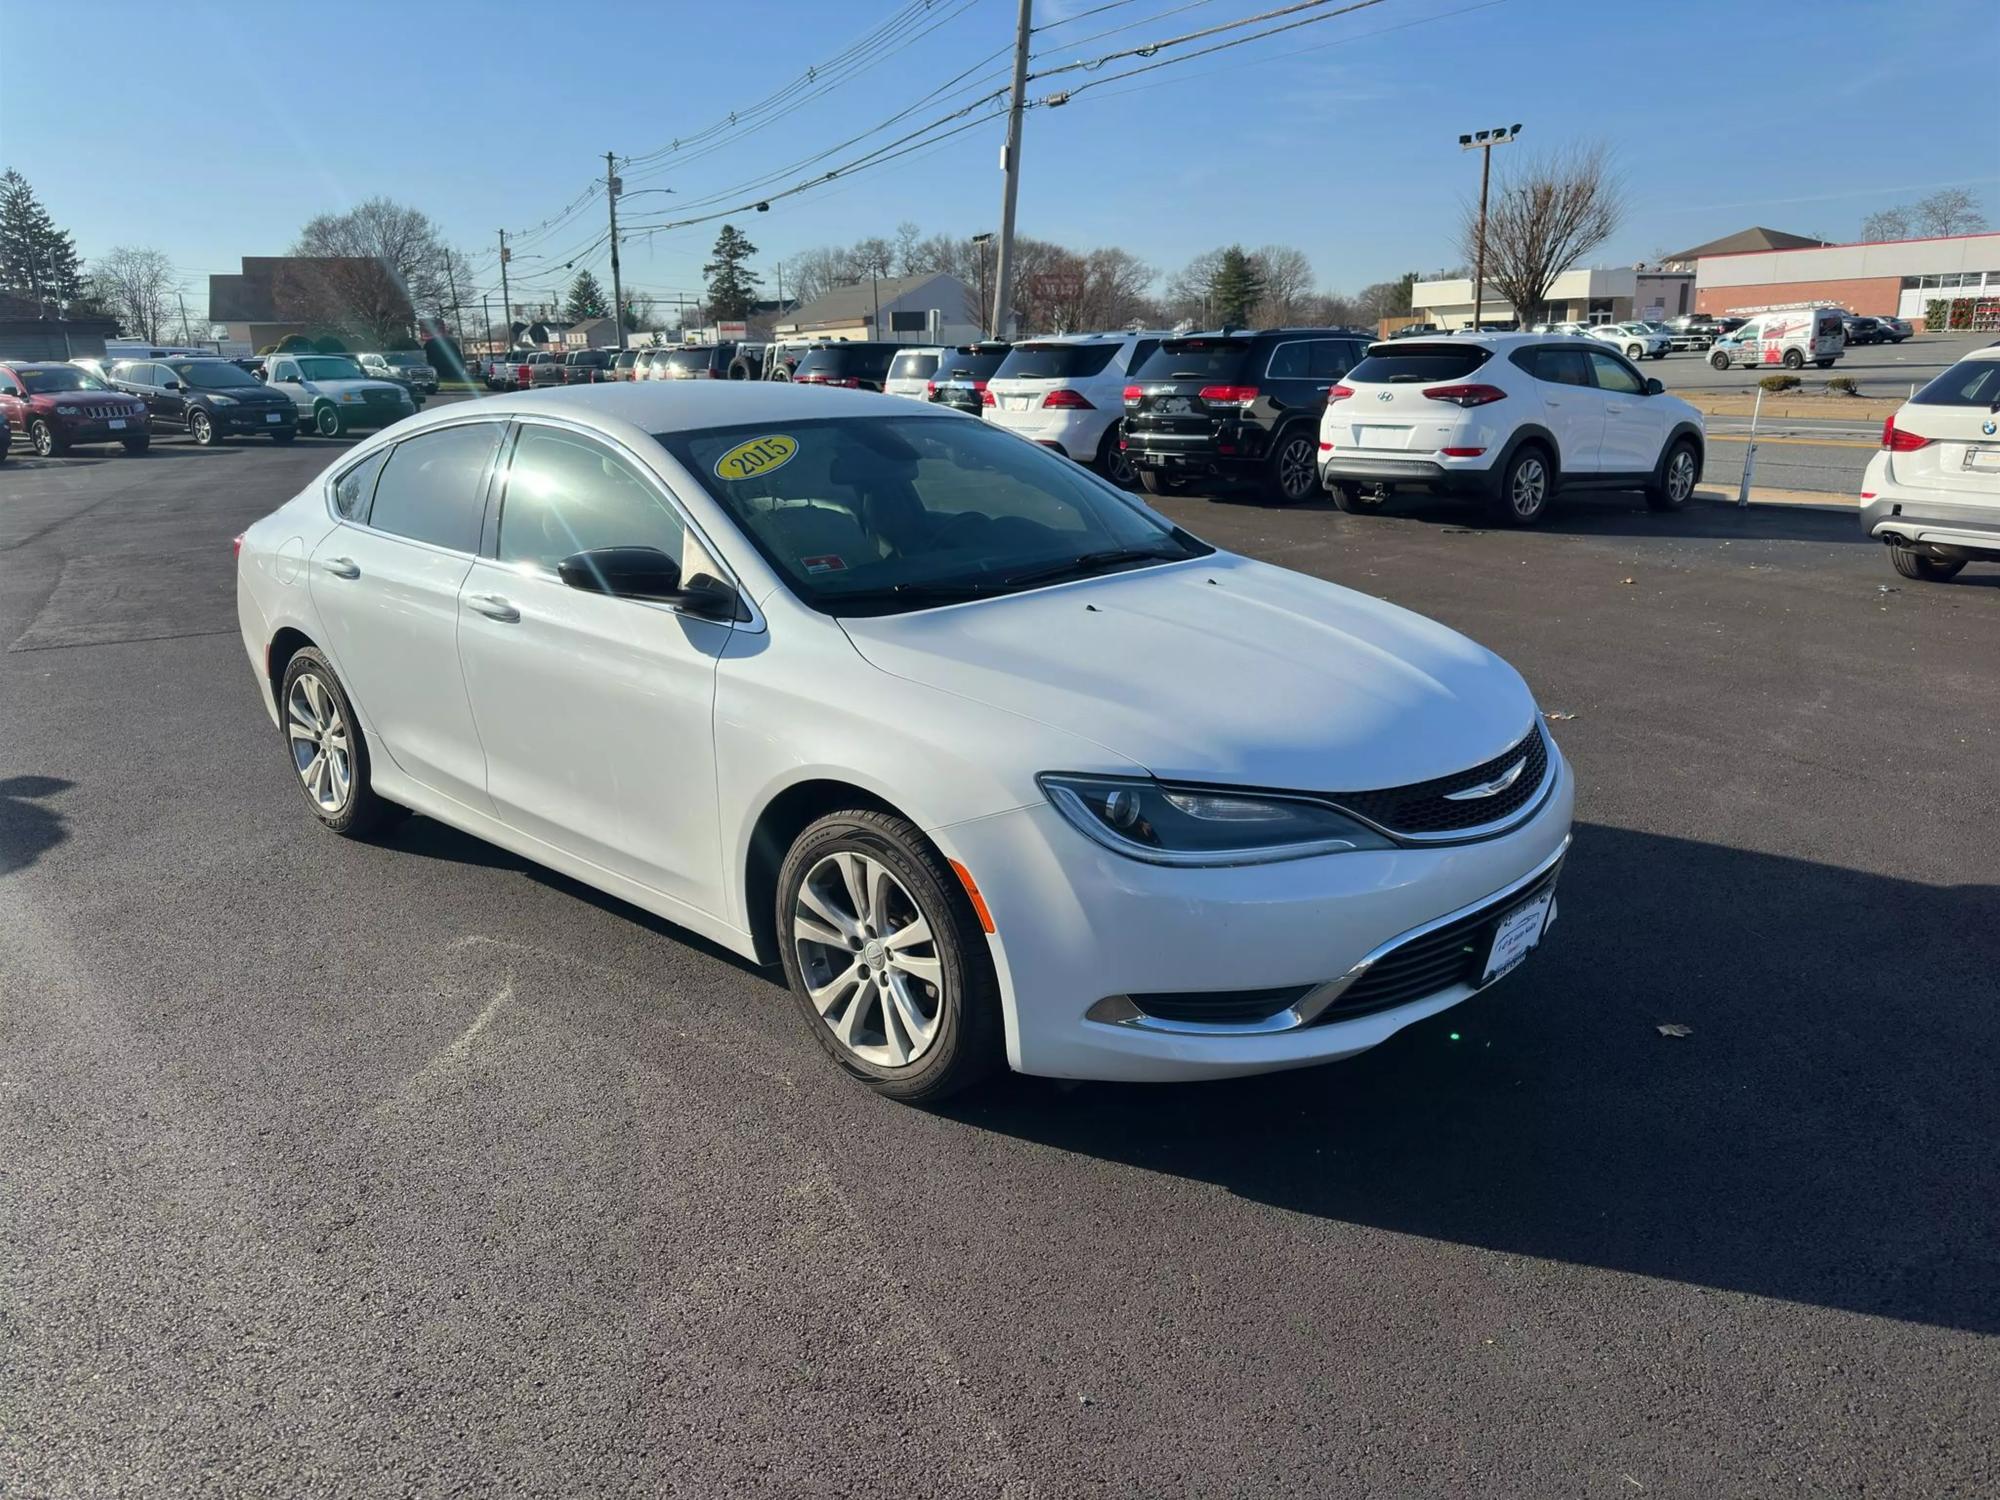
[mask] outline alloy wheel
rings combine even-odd
[[[882,861],[857,851],[839,851],[822,857],[805,873],[794,902],[792,942],[812,1007],[842,1046],[860,1060],[884,1068],[905,1068],[922,1058],[938,1039],[943,1013],[943,966],[932,927],[901,880]]]
[[[1524,520],[1535,518],[1545,505],[1548,489],[1547,469],[1538,457],[1529,456],[1516,468],[1510,485],[1509,502],[1516,516]]]
[[[197,445],[209,445],[213,436],[212,424],[205,413],[197,411],[191,417],[191,433]]]
[[[33,446],[38,456],[46,458],[53,455],[55,448],[53,432],[46,422],[37,421],[32,427],[31,434]]]
[[[309,798],[325,815],[336,816],[345,808],[352,791],[351,735],[338,699],[328,685],[313,672],[303,672],[295,679],[287,696],[286,727],[295,767]]]
[[[1289,499],[1300,499],[1310,493],[1315,479],[1315,443],[1305,437],[1295,436],[1287,441],[1280,453],[1279,462],[1279,481],[1281,492]]]
[[[1131,488],[1135,486],[1137,477],[1127,449],[1120,442],[1122,423],[1115,423],[1105,441],[1105,477],[1120,488]]]
[[[1669,462],[1666,480],[1666,490],[1669,501],[1678,506],[1690,498],[1695,486],[1695,465],[1692,455],[1684,448],[1680,448]]]

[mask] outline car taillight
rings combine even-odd
[[[937,384],[935,380],[927,380],[925,387],[926,397],[935,401],[937,393]]]
[[[1343,384],[1336,384],[1328,392],[1328,405],[1352,397],[1354,393],[1353,389]]]
[[[1224,405],[1249,406],[1259,398],[1260,390],[1255,386],[1231,385],[1215,385],[1201,388],[1198,393],[1200,399],[1208,405]]]
[[[1480,456],[1486,451],[1484,447],[1445,447],[1438,451],[1447,458],[1466,458]]]
[[[979,388],[980,402],[983,407],[997,406],[996,399],[992,392],[981,385]]]
[[[1476,407],[1505,399],[1506,392],[1496,387],[1484,384],[1462,384],[1427,388],[1421,393],[1428,399],[1448,402],[1464,408]]]
[[[1908,452],[1917,450],[1929,445],[1932,439],[1897,428],[1893,415],[1885,419],[1882,438],[1882,447],[1893,452]]]
[[[1123,387],[1122,399],[1126,404],[1138,403],[1143,397],[1143,389],[1136,384]]]
[[[1064,387],[1047,392],[1041,404],[1044,409],[1094,409],[1094,405],[1079,392]]]
[[[244,539],[244,533],[239,533],[232,539],[232,560],[239,558]]]

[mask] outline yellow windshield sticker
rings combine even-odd
[[[719,458],[713,470],[717,477],[725,480],[740,481],[768,473],[789,461],[798,451],[798,440],[786,435],[772,434],[759,437],[731,449]]]

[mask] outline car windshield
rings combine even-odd
[[[1143,380],[1196,379],[1227,381],[1236,375],[1252,346],[1248,340],[1221,338],[1186,338],[1165,340],[1133,373],[1133,378]]]
[[[2000,359],[1968,359],[1960,362],[1933,379],[1911,398],[1914,404],[1926,405],[1991,407],[2000,400]]]
[[[833,614],[893,613],[1008,592],[1092,574],[1205,555],[1211,548],[1153,516],[1086,470],[995,427],[956,417],[871,416],[783,422],[748,427],[659,434],[657,439],[703,485],[796,594],[812,607]]]
[[[315,356],[299,358],[298,363],[302,378],[306,380],[335,380],[364,378],[364,373],[355,361],[347,357]]]
[[[1001,379],[1077,379],[1097,374],[1107,367],[1120,346],[1113,340],[1088,344],[1036,343],[1014,345],[994,375]]]
[[[426,368],[429,363],[419,351],[398,351],[389,353],[383,356],[387,364],[405,368]]]
[[[98,391],[110,389],[104,383],[84,370],[69,366],[57,367],[19,367],[16,372],[22,384],[30,393],[37,394],[67,391]]]
[[[168,367],[187,387],[201,389],[226,389],[242,387],[259,387],[261,383],[234,364],[223,360],[189,360],[169,363]]]
[[[1475,344],[1412,344],[1369,354],[1349,372],[1347,379],[1354,383],[1403,384],[1460,379],[1476,370],[1489,360],[1491,349]]]

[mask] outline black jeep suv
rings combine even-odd
[[[938,357],[935,376],[929,383],[929,400],[977,416],[981,415],[983,405],[991,403],[987,391],[987,382],[1007,356],[1012,345],[999,340],[949,348]]]
[[[1146,492],[1171,494],[1193,481],[1220,479],[1257,481],[1283,504],[1301,502],[1316,491],[1318,426],[1330,389],[1363,355],[1372,336],[1354,330],[1331,328],[1284,328],[1193,333],[1164,341],[1134,372],[1124,391],[1124,448]]]

